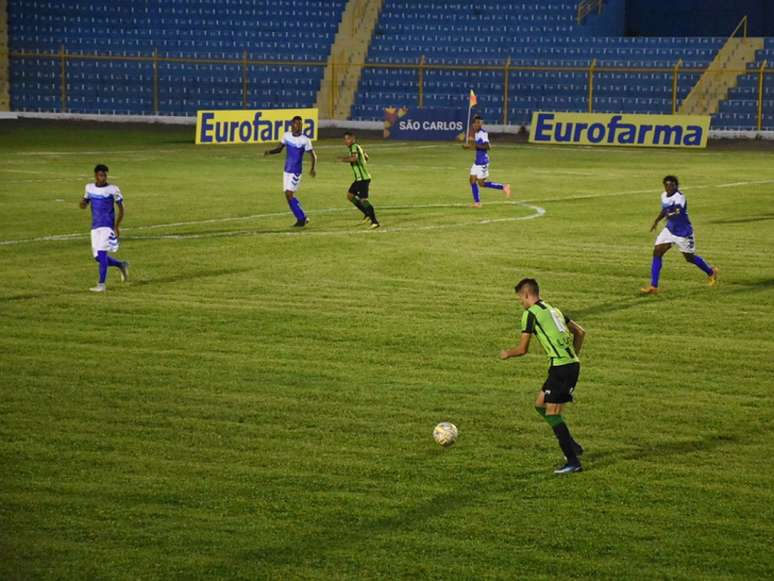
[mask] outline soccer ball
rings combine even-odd
[[[448,447],[454,444],[458,436],[458,430],[456,426],[449,422],[441,422],[433,429],[433,438],[438,444],[444,447]]]

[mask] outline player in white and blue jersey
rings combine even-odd
[[[695,244],[693,228],[688,215],[687,201],[683,193],[679,189],[679,182],[676,176],[668,175],[663,179],[664,191],[661,195],[661,210],[650,229],[652,233],[663,218],[667,219],[666,226],[657,237],[654,246],[651,273],[651,282],[649,286],[641,289],[642,294],[657,294],[663,256],[673,245],[677,246],[687,262],[694,264],[708,276],[708,284],[713,287],[717,282],[718,270],[705,262],[703,258],[695,253]]]
[[[463,144],[463,148],[467,149],[474,148],[476,152],[474,164],[471,167],[469,180],[474,202],[472,207],[479,208],[481,207],[479,191],[479,187],[503,190],[508,199],[511,195],[511,191],[510,184],[488,181],[489,173],[489,153],[490,145],[488,134],[482,127],[482,120],[481,116],[477,115],[473,119],[474,142],[472,145],[468,140]]]
[[[299,200],[294,195],[299,190],[302,174],[302,165],[305,152],[311,153],[312,165],[310,171],[312,177],[316,177],[316,168],[317,158],[310,139],[301,133],[303,119],[299,116],[295,116],[292,120],[291,131],[285,133],[280,143],[276,148],[265,151],[264,155],[278,154],[287,146],[287,152],[284,170],[284,192],[291,211],[297,220],[293,227],[303,227],[310,222],[302,208]]]
[[[107,182],[108,166],[100,164],[94,168],[95,182],[86,185],[84,195],[79,204],[81,209],[91,206],[92,221],[91,240],[93,255],[99,266],[99,278],[98,285],[89,289],[94,292],[104,292],[106,288],[106,278],[109,265],[118,268],[123,282],[128,279],[128,262],[117,260],[109,256],[107,252],[116,253],[119,247],[120,225],[124,217],[124,207],[122,194],[117,186]],[[118,217],[114,210],[118,206]]]

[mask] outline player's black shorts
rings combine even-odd
[[[349,189],[350,193],[354,194],[360,198],[366,199],[369,195],[369,190],[370,180],[360,180],[352,183]]]
[[[548,377],[542,387],[542,391],[545,393],[544,400],[546,403],[561,404],[573,401],[573,394],[578,380],[580,369],[580,364],[576,362],[564,365],[550,367],[548,373]]]

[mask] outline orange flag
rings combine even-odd
[[[472,108],[476,106],[477,104],[477,97],[473,91],[474,90],[470,90],[470,94],[469,99],[470,99],[470,103],[469,107]]]

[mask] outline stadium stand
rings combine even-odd
[[[6,0],[0,0],[0,111],[8,111],[10,107],[9,78],[8,41],[7,16],[7,4]]]
[[[387,0],[369,52],[369,62],[377,64],[398,61],[415,64],[424,55],[428,64],[441,63],[472,67],[468,70],[443,71],[431,69],[425,72],[425,104],[429,106],[460,106],[471,87],[479,96],[480,110],[486,118],[495,121],[503,119],[502,101],[504,74],[501,70],[477,70],[472,66],[481,63],[501,66],[510,58],[512,68],[527,67],[577,68],[573,71],[547,71],[515,70],[510,72],[509,87],[511,96],[508,117],[510,123],[528,123],[533,110],[584,111],[588,106],[588,74],[584,71],[595,58],[597,68],[668,69],[664,72],[596,72],[594,78],[593,110],[601,112],[672,113],[672,69],[680,59],[684,68],[706,68],[723,44],[726,38],[688,38],[588,36],[584,25],[576,24],[576,3],[556,2],[477,3],[474,11],[462,3],[414,2]],[[417,71],[371,68],[364,72],[353,115],[357,119],[380,119],[383,106],[417,102]],[[699,73],[683,73],[679,75],[678,99],[683,99],[699,78]]]
[[[730,91],[728,99],[721,104],[719,112],[713,119],[714,128],[733,129],[748,129],[756,126],[758,110],[759,68],[765,63],[770,67],[774,64],[774,39],[766,38],[764,50],[758,51],[756,62],[748,67],[748,74],[741,76],[738,85]],[[768,76],[769,83],[763,82],[763,90],[764,94],[762,111],[764,120],[768,120],[768,126],[774,127],[774,87],[771,83],[774,79]]]
[[[244,59],[245,50],[251,60],[326,61],[346,0],[306,0],[303,4],[282,0],[231,0],[227,2],[175,0],[160,2],[135,2],[131,0],[63,2],[32,0],[12,0],[8,1],[10,50],[56,52],[63,48],[71,55],[94,53],[126,57],[151,55],[155,49],[160,57],[223,59]],[[70,112],[148,114],[153,112],[153,63],[147,61],[67,59],[66,107]],[[242,66],[216,63],[158,62],[158,109],[161,114],[192,115],[199,108],[242,108]],[[249,107],[312,107],[322,78],[323,67],[252,65],[248,66]],[[49,111],[61,109],[60,61],[42,58],[15,59],[11,71],[13,109],[28,111]]]
[[[300,3],[287,0],[179,0],[149,2],[88,0],[66,3],[43,0],[8,0],[8,37],[11,51],[25,54],[10,61],[11,109],[23,111],[66,111],[83,113],[193,115],[200,108],[263,108],[310,107],[321,102],[321,81],[330,76],[333,43],[348,0],[310,0]],[[578,2],[557,0],[483,1],[473,4],[458,1],[384,0],[365,60],[352,105],[336,111],[336,117],[382,121],[385,106],[416,105],[420,94],[418,63],[423,62],[422,98],[425,106],[461,107],[472,88],[479,96],[479,110],[490,123],[528,124],[533,110],[584,111],[589,109],[589,68],[594,62],[592,110],[597,112],[672,113],[674,78],[678,103],[685,99],[726,41],[726,37],[625,37],[624,0],[607,0],[602,14],[593,13],[578,23]],[[757,121],[758,68],[764,60],[774,67],[774,45],[770,38],[714,116],[713,128],[754,129]],[[774,128],[774,88],[765,83],[763,110],[766,126]],[[504,108],[506,65],[509,100]]]

